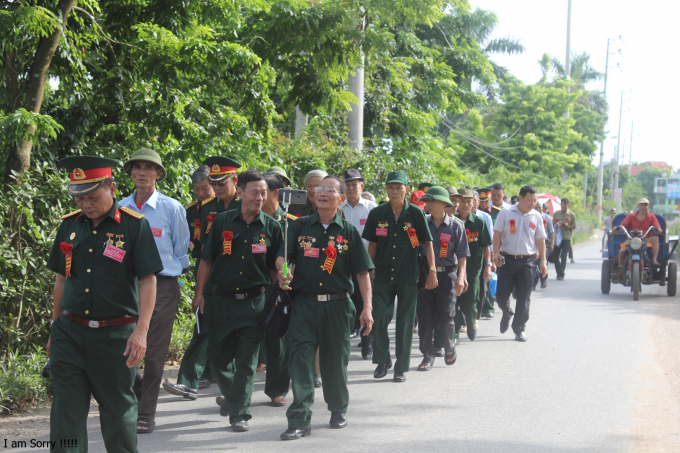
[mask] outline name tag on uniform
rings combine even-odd
[[[318,258],[320,253],[319,248],[305,247],[304,250],[304,256],[307,257]]]
[[[126,251],[122,249],[109,244],[105,248],[103,255],[119,262],[122,262],[126,253]]]
[[[151,227],[151,229],[153,237],[161,237],[163,232],[163,229],[159,228]]]
[[[365,217],[364,219],[360,219],[360,225],[363,226],[366,224],[367,219]]]
[[[387,228],[376,228],[376,235],[379,236],[386,236],[388,235],[388,231]]]
[[[252,253],[256,254],[257,253],[266,253],[267,249],[267,248],[266,244],[252,244]]]
[[[532,230],[535,230],[536,229],[536,225],[532,222],[531,223],[530,221],[529,226]]]
[[[442,233],[440,235],[440,241],[444,241],[449,242],[451,239],[451,235],[446,234]]]

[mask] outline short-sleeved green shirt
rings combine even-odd
[[[249,225],[242,217],[241,209],[233,209],[217,215],[214,220],[210,231],[207,235],[201,258],[214,262],[209,282],[226,292],[245,291],[272,284],[268,270],[276,270],[276,259],[280,250],[283,255],[283,237],[280,225],[271,217],[261,211]],[[225,253],[223,233],[227,231],[234,233],[231,242],[231,253]]]
[[[93,227],[93,223],[84,213],[77,211],[64,217],[58,229],[47,264],[48,269],[62,275],[66,275],[66,255],[60,248],[62,242],[73,244],[70,273],[66,280],[60,307],[76,315],[89,319],[106,319],[126,315],[139,316],[138,279],[164,270],[148,221],[136,213],[129,214],[115,202],[111,209],[97,227]],[[108,251],[114,258],[105,256],[107,245],[114,249]]]
[[[385,203],[370,210],[362,237],[370,242],[377,243],[375,262],[376,273],[375,278],[376,282],[391,284],[413,284],[418,282],[420,271],[418,264],[418,256],[421,246],[425,243],[433,240],[423,211],[415,205],[407,203],[396,221],[390,203]],[[414,248],[407,231],[411,228],[415,229],[418,244]]]
[[[560,209],[554,213],[554,220],[560,223],[560,228],[563,240],[571,240],[573,232],[573,230],[567,228],[567,226],[575,226],[576,224],[575,215],[569,208],[565,214]]]
[[[317,294],[339,294],[344,292],[355,293],[351,277],[374,268],[358,231],[352,224],[336,214],[331,224],[326,228],[321,224],[318,212],[311,215],[297,237],[289,224],[288,243],[288,260],[295,263],[295,270],[291,286],[293,290]],[[338,251],[330,273],[323,269],[327,259],[326,248],[333,247]],[[280,257],[285,253],[281,250]]]
[[[226,210],[222,201],[215,197],[210,198],[203,203],[200,210],[200,223],[201,221],[200,230],[201,228],[199,241],[201,245],[205,244],[207,229],[213,223],[206,218],[211,215],[216,217],[218,214],[235,209],[239,209],[241,206],[241,200],[235,195]],[[193,238],[193,231],[192,236]]]
[[[197,259],[200,255],[201,248],[200,243],[200,226],[197,232],[195,228],[195,221],[200,219],[201,202],[199,200],[191,203],[185,207],[187,221],[190,233],[190,256]]]
[[[466,273],[470,276],[479,275],[482,269],[483,263],[483,257],[482,248],[492,245],[486,222],[480,217],[471,212],[465,223],[465,230],[467,238],[470,255],[467,260],[466,267]],[[456,214],[456,217],[460,218],[460,214]]]

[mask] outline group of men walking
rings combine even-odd
[[[163,382],[165,390],[193,401],[198,397],[198,389],[216,381],[222,395],[217,399],[221,416],[228,416],[232,431],[249,431],[250,404],[260,348],[265,348],[267,365],[265,391],[274,406],[284,406],[290,387],[294,398],[287,411],[288,427],[280,439],[293,440],[310,435],[314,388],[320,384],[330,413],[330,428],[345,428],[348,403],[347,372],[351,335],[361,336],[361,356],[377,365],[373,376],[380,380],[394,367],[393,381],[404,382],[409,369],[416,314],[422,361],[417,370],[429,371],[438,355],[450,366],[457,361],[456,347],[462,328],[475,341],[479,317],[494,317],[494,300],[487,289],[492,270],[498,273],[497,303],[503,313],[500,325],[502,334],[512,325],[516,340],[525,342],[530,296],[537,271],[546,278],[546,230],[551,219],[536,211],[536,188],[523,186],[516,205],[505,204],[503,184],[475,190],[422,184],[418,205],[407,202],[410,184],[405,174],[394,170],[386,178],[387,201],[378,205],[362,196],[365,181],[356,169],[347,170],[342,179],[314,169],[305,176],[307,204],[290,206],[287,214],[279,203],[279,191],[291,185],[284,170],[274,166],[264,173],[251,169],[240,172],[241,163],[224,156],[209,157],[191,177],[198,200],[185,207],[158,191],[155,184],[167,176],[158,153],[142,148],[123,165],[137,190],[118,204],[112,171],[117,161],[93,157],[69,157],[59,162],[69,173],[69,191],[81,209],[63,217],[47,266],[57,273],[50,347],[55,394],[51,420],[51,439],[76,438],[82,451],[87,449],[86,421],[91,394],[99,403],[106,451],[136,451],[137,435],[154,433],[158,395],[181,290],[179,275],[195,274],[195,292],[192,305],[197,321],[175,383]],[[271,291],[290,291],[293,301],[287,335],[283,338],[268,338],[257,322]],[[396,307],[395,363],[391,359],[388,329]],[[513,290],[518,303],[513,311],[508,300]],[[144,358],[144,372],[135,369]],[[190,257],[197,261],[191,270]]]

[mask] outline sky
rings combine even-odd
[[[680,168],[680,118],[678,112],[680,93],[675,86],[680,66],[680,42],[678,38],[680,2],[664,0],[650,3],[626,0],[572,0],[571,23],[571,54],[586,52],[591,55],[590,64],[601,73],[605,71],[608,38],[615,40],[610,45],[610,53],[621,51],[621,55],[610,55],[607,88],[607,97],[610,107],[604,151],[605,162],[613,158],[618,139],[619,115],[621,110],[621,148],[625,150],[625,164],[629,159],[632,128],[632,162],[663,161],[673,165],[675,172]],[[568,0],[470,0],[472,6],[495,12],[498,18],[498,25],[492,37],[513,36],[520,39],[525,48],[524,54],[510,56],[494,55],[493,60],[509,69],[511,73],[526,83],[534,83],[542,77],[538,60],[546,52],[565,61],[566,45]],[[604,89],[604,81],[587,85],[588,89]],[[599,164],[599,149],[593,163]],[[623,109],[619,108],[623,91]]]

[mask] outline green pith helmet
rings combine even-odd
[[[69,172],[69,177],[70,181],[68,191],[70,195],[75,196],[85,195],[93,192],[99,188],[105,180],[112,177],[112,167],[115,167],[120,163],[116,160],[107,158],[92,156],[74,156],[61,159],[58,163],[65,170]]]
[[[133,166],[135,161],[143,161],[150,162],[160,167],[161,171],[161,174],[157,181],[158,182],[162,181],[168,176],[160,158],[159,154],[152,150],[147,148],[140,148],[125,162],[124,167],[125,172],[129,175]]]
[[[446,207],[451,207],[453,206],[450,200],[448,191],[442,187],[438,186],[431,186],[425,195],[421,197],[422,201],[434,200],[439,201],[446,203]]]
[[[268,173],[276,175],[280,177],[284,182],[286,184],[291,187],[291,183],[290,180],[287,175],[286,171],[281,167],[275,166],[268,168],[268,170],[264,173]]]

